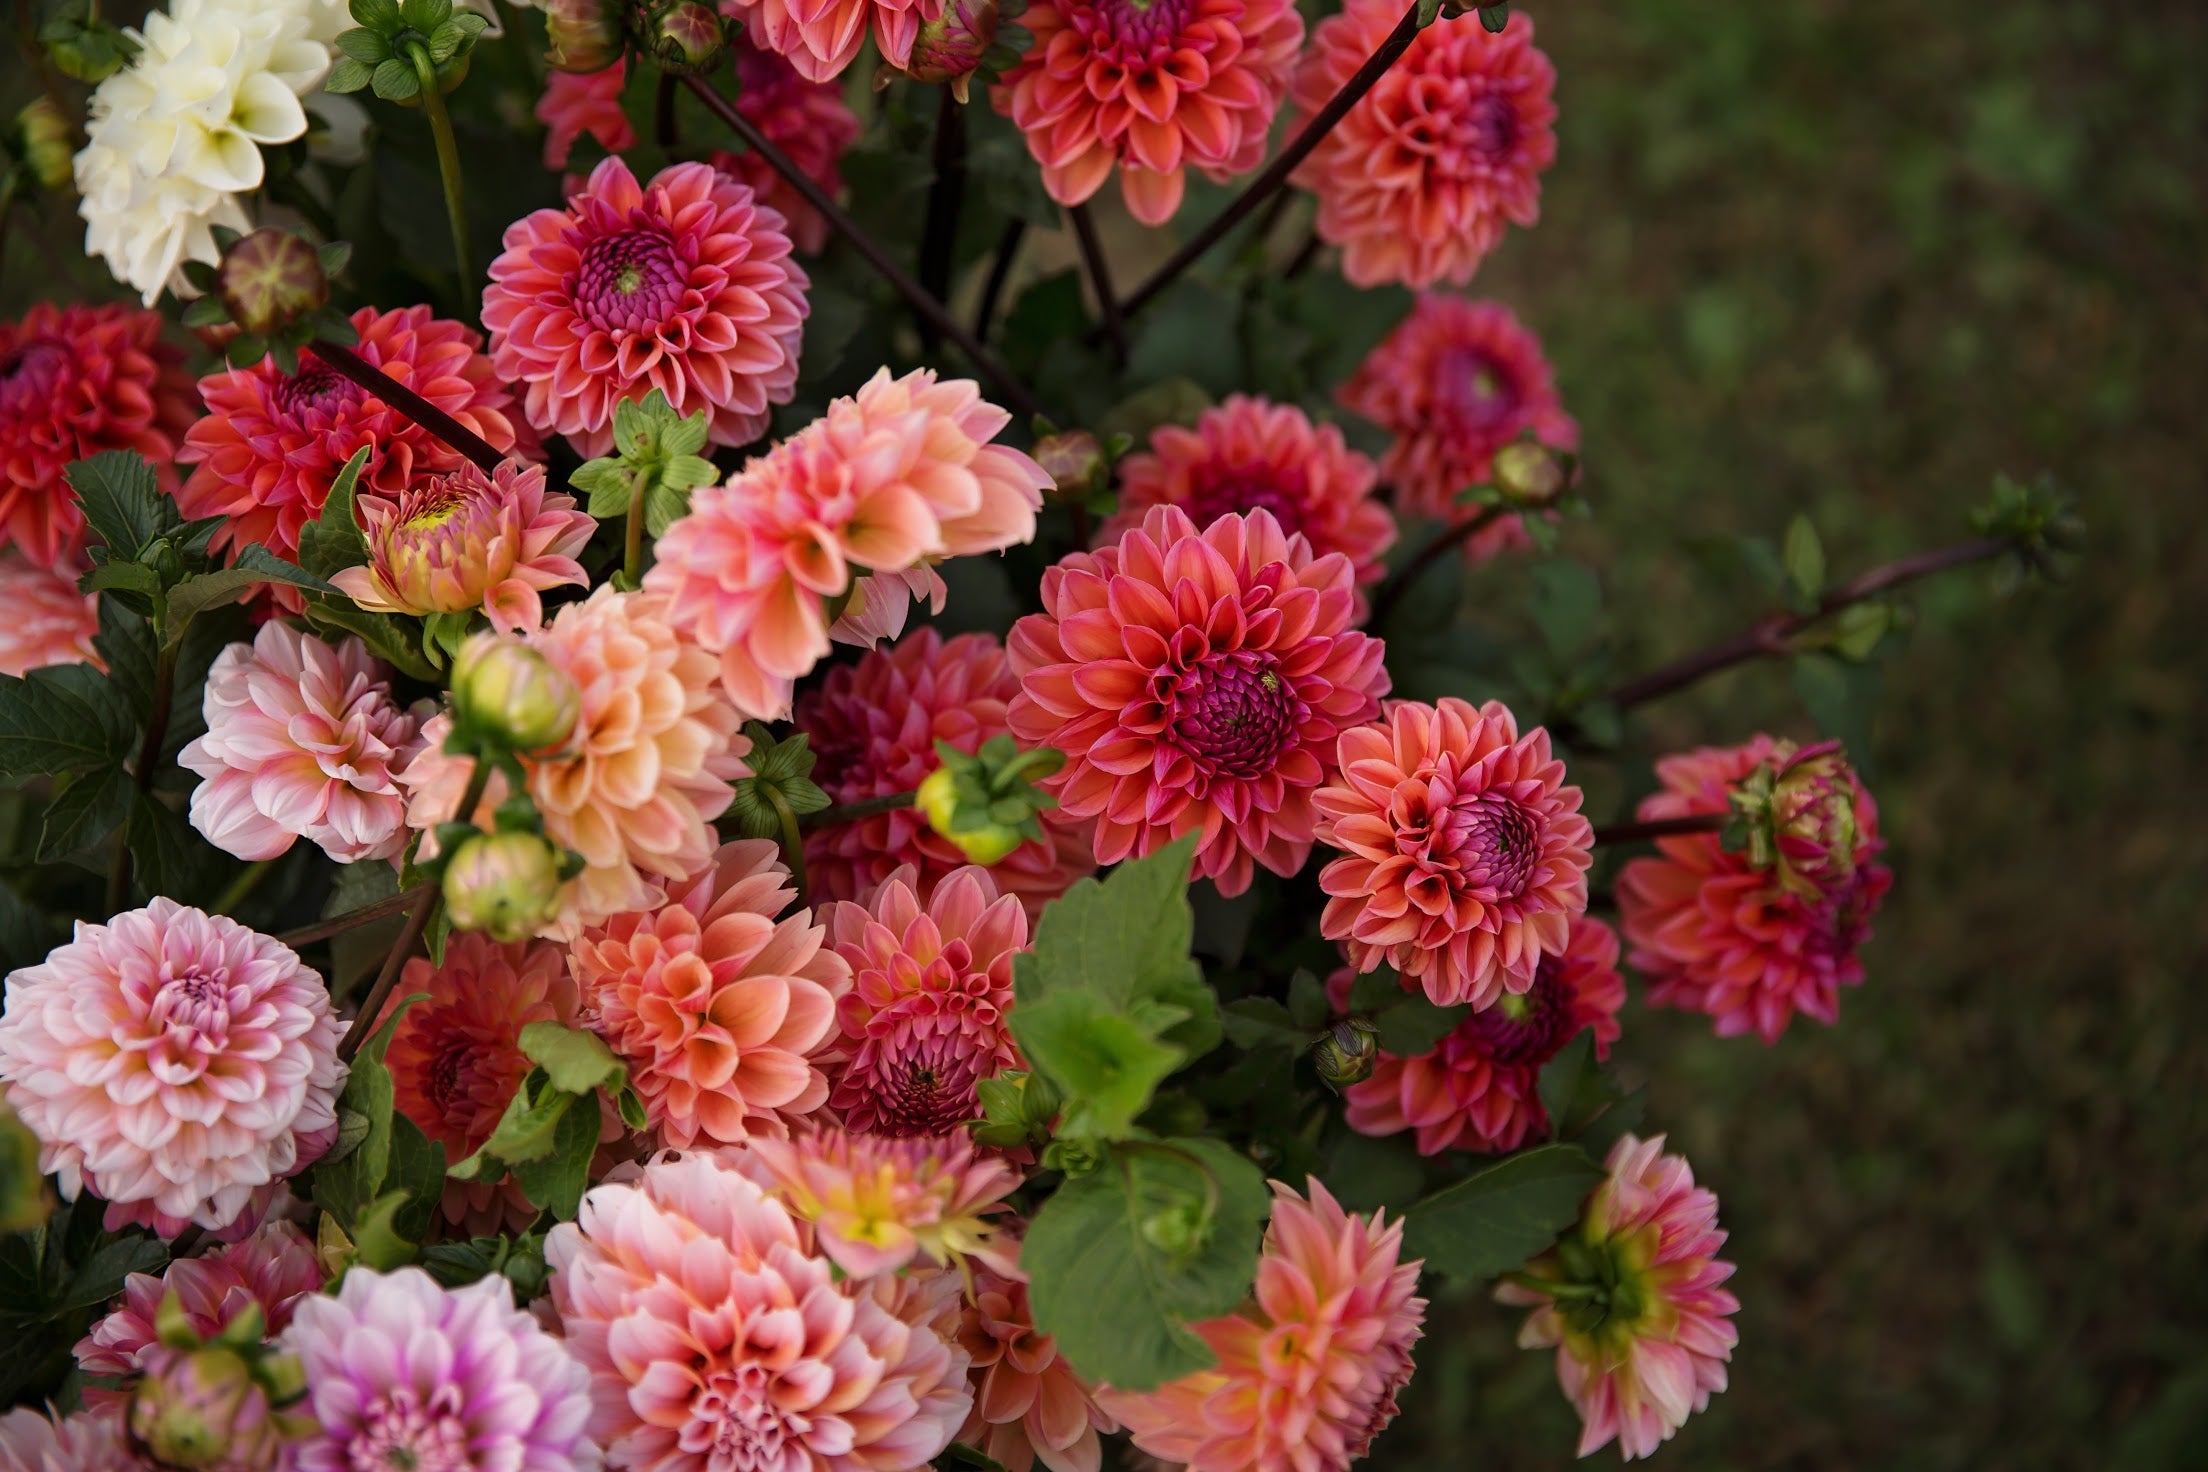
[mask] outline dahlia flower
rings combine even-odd
[[[60,306],[41,301],[17,321],[0,323],[0,546],[14,545],[29,562],[50,569],[73,558],[81,543],[84,524],[75,493],[63,476],[70,463],[110,449],[134,450],[152,463],[161,490],[174,493],[177,446],[197,411],[180,353],[160,340],[162,317],[119,304]]]
[[[1402,1224],[1346,1213],[1315,1178],[1306,1199],[1281,1182],[1273,1182],[1275,1200],[1250,1305],[1235,1313],[1191,1326],[1218,1358],[1218,1364],[1145,1393],[1104,1389],[1097,1399],[1128,1428],[1138,1449],[1198,1472],[1343,1472],[1397,1414],[1396,1394],[1412,1375],[1411,1347],[1420,1336],[1426,1301],[1414,1295],[1420,1263],[1400,1264]]]
[[[534,630],[543,622],[541,590],[589,582],[575,555],[588,543],[597,523],[567,494],[547,491],[543,468],[509,458],[490,476],[471,463],[421,482],[392,499],[370,494],[356,501],[356,515],[368,547],[369,564],[339,570],[330,581],[369,611],[417,615],[467,613],[480,607],[501,631]]]
[[[214,537],[213,547],[260,545],[285,558],[296,557],[301,526],[318,517],[334,480],[358,449],[370,449],[356,491],[394,500],[425,476],[460,469],[466,459],[401,413],[317,361],[309,348],[301,357],[299,373],[286,376],[269,357],[245,369],[222,369],[199,381],[208,414],[192,425],[177,459],[195,467],[177,494],[186,516],[227,518]],[[498,379],[476,333],[458,323],[435,318],[424,305],[384,312],[364,306],[349,319],[360,339],[354,350],[361,358],[443,410],[499,451],[534,458],[540,450],[533,430],[514,421],[512,395]]]
[[[78,923],[74,939],[8,977],[0,1033],[0,1074],[8,1104],[41,1141],[40,1170],[59,1174],[61,1195],[72,1201],[86,1188],[109,1202],[109,1226],[141,1221],[172,1238],[191,1224],[219,1232],[247,1208],[256,1190],[310,1165],[336,1137],[334,1102],[346,1072],[334,1055],[340,1030],[322,981],[282,944],[231,921],[157,897],[146,908],[120,914],[105,924]]]
[[[561,948],[541,941],[502,945],[477,932],[451,935],[440,965],[420,956],[409,960],[378,1024],[385,1022],[404,997],[424,996],[401,1012],[384,1059],[393,1077],[395,1108],[444,1149],[448,1164],[465,1159],[488,1140],[532,1064],[519,1047],[520,1031],[533,1021],[575,1026],[582,1017],[581,997]],[[472,1235],[524,1230],[537,1213],[511,1178],[498,1182],[447,1180],[442,1203],[444,1216]]]
[[[75,173],[88,254],[105,258],[116,279],[139,291],[149,307],[166,287],[189,293],[179,268],[186,259],[216,263],[215,225],[247,232],[253,227],[237,197],[264,182],[261,146],[295,141],[309,131],[301,99],[318,86],[334,60],[318,0],[172,0],[172,10],[147,14],[143,29],[124,32],[142,48],[132,63],[101,82],[90,100],[86,147],[76,156]]]
[[[1008,732],[1005,709],[1020,688],[999,642],[987,633],[969,633],[946,640],[932,628],[922,628],[889,647],[871,650],[853,664],[837,665],[797,702],[795,719],[817,757],[813,778],[836,804],[845,804],[911,791],[941,763],[934,746],[940,740],[971,756],[990,738]],[[968,860],[914,809],[902,808],[808,833],[805,855],[813,893],[824,899],[859,900],[900,867],[915,870],[913,889],[924,897]],[[1084,834],[1045,815],[1046,844],[1024,844],[988,871],[997,891],[1017,895],[1031,917],[1094,866]]]
[[[585,869],[567,884],[554,930],[564,937],[616,914],[661,904],[668,884],[685,880],[709,863],[715,846],[711,823],[733,799],[732,779],[748,775],[737,715],[713,688],[712,658],[676,637],[661,599],[602,586],[584,601],[567,605],[527,641],[581,691],[581,715],[566,746],[552,755],[519,759],[550,839],[584,857]],[[451,720],[441,714],[424,726],[424,748],[401,776],[409,797],[407,823],[425,832],[455,817],[472,771],[472,758],[450,756],[441,749]],[[504,777],[493,775],[477,817],[485,821],[507,794]]]
[[[595,1028],[626,1061],[657,1138],[668,1145],[741,1142],[757,1134],[780,1134],[828,1100],[828,1084],[818,1059],[835,1038],[836,999],[849,986],[849,970],[804,908],[779,919],[795,898],[795,888],[771,840],[744,840],[725,845],[694,877],[676,886],[660,908],[616,915],[575,941],[570,960]]]
[[[1018,63],[991,90],[992,103],[1024,133],[1051,198],[1066,206],[1079,205],[1098,192],[1116,162],[1129,212],[1145,224],[1162,225],[1180,208],[1188,167],[1219,183],[1257,167],[1305,31],[1301,16],[1288,0],[1035,0],[1019,19],[1035,36]]]
[[[174,1293],[192,1330],[202,1340],[213,1338],[250,1309],[259,1309],[267,1334],[278,1334],[288,1325],[297,1302],[323,1287],[323,1274],[312,1243],[291,1222],[268,1221],[249,1237],[198,1256],[173,1259],[159,1277],[136,1272],[127,1276],[119,1305],[97,1321],[73,1351],[79,1366],[86,1375],[122,1377],[138,1371],[146,1351],[157,1343],[156,1320],[165,1298]]]
[[[923,21],[935,19],[943,10],[943,0],[721,0],[721,12],[742,21],[744,34],[785,59],[802,78],[821,84],[838,77],[858,54],[870,28],[878,50],[890,67],[905,68]]]
[[[1828,890],[1790,888],[1778,866],[1759,869],[1748,851],[1728,851],[1716,833],[1674,835],[1656,840],[1658,855],[1626,863],[1616,883],[1621,928],[1631,948],[1627,961],[1651,981],[1651,1003],[1707,1013],[1721,1037],[1754,1032],[1767,1043],[1775,1042],[1798,1011],[1826,1024],[1836,1021],[1839,987],[1860,984],[1864,976],[1858,948],[1869,937],[1869,920],[1892,881],[1891,870],[1873,860],[1882,847],[1873,797],[1856,786],[1849,877]],[[1642,821],[1728,813],[1735,787],[1758,768],[1793,753],[1793,745],[1760,735],[1738,747],[1703,748],[1659,759],[1655,767],[1661,789],[1641,801],[1636,814]]]
[[[817,1247],[850,1277],[862,1279],[900,1271],[922,1256],[938,1267],[963,1266],[970,1258],[1012,1268],[995,1234],[1002,1198],[1021,1185],[1021,1175],[998,1156],[980,1156],[962,1131],[939,1136],[896,1139],[830,1127],[778,1139],[754,1139],[738,1162],[756,1182],[815,1230]]]
[[[626,62],[618,61],[609,68],[585,74],[553,69],[547,73],[545,89],[534,107],[534,117],[547,128],[542,157],[547,171],[565,169],[575,144],[587,133],[610,155],[634,147],[639,140],[620,103],[626,79]]]
[[[1316,556],[1339,552],[1352,563],[1359,588],[1379,580],[1385,571],[1384,555],[1397,536],[1393,517],[1373,495],[1377,474],[1370,459],[1348,448],[1338,427],[1314,425],[1298,407],[1237,394],[1203,413],[1193,429],[1169,424],[1151,432],[1148,451],[1131,455],[1118,464],[1121,491],[1118,514],[1102,528],[1101,539],[1110,542],[1137,526],[1151,505],[1179,505],[1200,528],[1222,515],[1261,509],[1271,512],[1286,534],[1303,534]]]
[[[1030,1472],[1038,1458],[1050,1472],[1097,1472],[1101,1464],[1100,1434],[1118,1430],[1118,1422],[1097,1403],[1095,1391],[1056,1350],[1054,1339],[1035,1330],[1026,1282],[977,1264],[960,1331],[961,1342],[971,1356],[976,1405],[958,1439],[1004,1465],[1006,1472]]]
[[[562,434],[585,457],[604,456],[612,449],[614,404],[661,390],[679,414],[709,411],[709,440],[716,445],[743,445],[766,430],[771,405],[790,402],[795,384],[808,278],[792,260],[781,214],[756,202],[750,190],[697,163],[673,164],[642,186],[618,156],[601,161],[565,209],[538,209],[509,226],[483,298],[482,315],[499,375],[524,386],[524,413],[540,431]]]
[[[895,869],[862,903],[846,901],[822,909],[832,946],[851,968],[853,986],[839,1001],[837,1013],[846,1059],[836,1071],[830,1104],[856,1130],[893,1136],[941,1134],[979,1116],[978,1084],[1021,1062],[1009,1030],[1015,956],[1027,947],[1029,922],[1015,895],[1000,895],[987,868],[965,867],[943,877],[924,906],[915,893],[913,869]]]
[[[90,663],[103,670],[105,666],[92,643],[99,629],[98,596],[79,593],[75,579],[30,562],[14,549],[0,551],[0,605],[8,615],[0,625],[0,674],[19,677],[32,669],[61,664]]]
[[[1321,871],[1320,886],[1330,896],[1321,917],[1321,934],[1338,941],[1360,974],[1390,963],[1438,1005],[1494,1006],[1503,995],[1531,990],[1542,958],[1565,951],[1572,920],[1586,909],[1593,832],[1542,727],[1520,734],[1513,713],[1494,700],[1480,707],[1446,696],[1435,705],[1395,701],[1381,721],[1343,734],[1338,748],[1340,782],[1315,794],[1321,841],[1344,852]]]
[[[252,644],[231,644],[214,660],[202,701],[207,730],[179,753],[178,762],[202,778],[191,799],[191,822],[216,848],[252,862],[277,857],[303,836],[339,863],[394,857],[407,843],[406,801],[398,782],[419,749],[417,714],[400,708],[391,695],[388,672],[354,636],[333,645],[276,620],[263,624]]]
[[[120,1403],[94,1407],[74,1414],[50,1416],[31,1406],[18,1406],[0,1415],[0,1472],[159,1472],[135,1450],[129,1439]]]
[[[729,42],[739,85],[733,106],[831,198],[844,191],[839,159],[863,131],[859,119],[844,102],[841,85],[807,79],[783,56],[755,45],[748,29]],[[752,189],[759,202],[782,213],[791,239],[799,251],[816,254],[826,245],[830,229],[827,219],[757,153],[718,150],[707,156],[711,166]]]
[[[279,1345],[302,1362],[309,1411],[319,1428],[291,1453],[300,1472],[360,1472],[371,1467],[443,1472],[496,1467],[518,1472],[591,1472],[603,1464],[602,1450],[585,1431],[591,1413],[589,1372],[529,1312],[515,1308],[508,1282],[497,1274],[448,1290],[417,1267],[382,1273],[355,1266],[334,1295],[303,1299]]]
[[[971,1407],[967,1353],[956,1343],[956,1275],[916,1273],[858,1282],[841,1278],[813,1247],[811,1230],[732,1165],[709,1154],[665,1154],[630,1180],[600,1185],[585,1195],[577,1221],[556,1226],[546,1241],[552,1300],[571,1352],[590,1369],[594,1402],[590,1431],[606,1446],[612,1466],[680,1472],[756,1467],[781,1472],[914,1472],[948,1446]]]
[[[1290,177],[1317,197],[1319,239],[1343,248],[1342,273],[1354,286],[1369,287],[1395,283],[1421,290],[1438,282],[1466,283],[1511,222],[1526,228],[1538,220],[1539,174],[1555,160],[1554,68],[1533,42],[1533,21],[1516,11],[1500,34],[1459,17],[1428,25]],[[1293,77],[1292,99],[1305,117],[1318,113],[1390,34],[1403,12],[1390,0],[1348,0],[1341,12],[1321,22]]]
[[[1408,316],[1376,347],[1338,394],[1341,404],[1395,436],[1380,462],[1380,475],[1394,490],[1398,511],[1458,523],[1478,514],[1478,508],[1458,503],[1460,494],[1488,480],[1496,452],[1528,432],[1553,449],[1576,450],[1579,428],[1563,408],[1538,339],[1502,305],[1442,295],[1421,296]],[[1530,542],[1518,516],[1502,516],[1466,544],[1466,557],[1476,561]]]
[[[1539,1070],[1581,1031],[1591,1029],[1597,1057],[1606,1057],[1620,1030],[1616,1017],[1625,1000],[1625,984],[1617,969],[1619,937],[1601,921],[1582,914],[1573,919],[1564,951],[1543,957],[1530,990],[1504,994],[1493,1007],[1471,1013],[1427,1054],[1402,1059],[1382,1051],[1370,1077],[1345,1089],[1346,1121],[1356,1131],[1376,1138],[1415,1129],[1419,1153],[1432,1156],[1452,1147],[1482,1153],[1507,1153],[1548,1134],[1549,1121],[1538,1094]],[[1345,968],[1328,985],[1337,1007],[1343,1006],[1353,973]]]
[[[1730,1319],[1739,1302],[1721,1286],[1735,1269],[1715,1255],[1727,1238],[1717,1226],[1717,1199],[1696,1184],[1686,1159],[1663,1153],[1664,1136],[1643,1141],[1628,1133],[1615,1143],[1607,1159],[1608,1178],[1591,1193],[1578,1226],[1559,1244],[1496,1287],[1498,1302],[1535,1307],[1518,1335],[1522,1348],[1556,1347],[1559,1382],[1584,1422],[1577,1455],[1585,1457],[1615,1438],[1626,1460],[1649,1456],[1727,1383],[1726,1366],[1738,1337]]]
[[[1016,738],[1068,752],[1068,766],[1043,783],[1070,817],[1096,819],[1094,854],[1105,865],[1148,853],[1186,833],[1198,834],[1194,871],[1231,897],[1249,888],[1255,863],[1283,876],[1295,874],[1310,853],[1317,816],[1311,794],[1331,776],[1336,737],[1375,716],[1389,683],[1380,642],[1354,630],[1354,569],[1339,552],[1316,557],[1302,535],[1284,535],[1269,510],[1221,517],[1200,533],[1180,507],[1158,506],[1114,545],[1070,555],[1045,572],[1040,593],[1046,612],[1017,621],[1007,651],[1023,685],[1006,716]]]

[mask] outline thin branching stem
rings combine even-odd
[[[964,107],[945,89],[938,89],[939,105],[932,155],[933,177],[929,192],[918,260],[920,285],[939,301],[948,301],[967,174]],[[941,334],[922,318],[923,343],[931,352],[938,344]]]
[[[1431,540],[1376,591],[1368,627],[1376,630],[1382,627],[1401,599],[1434,564],[1513,509],[1492,504],[1471,517],[1448,528]]]
[[[421,885],[374,902],[280,934],[274,937],[293,949],[399,915],[411,909],[436,890],[435,885]]]
[[[809,831],[860,820],[867,817],[911,807],[915,804],[917,794],[911,790],[836,805],[808,815],[801,825]]]
[[[487,473],[494,472],[504,457],[496,449],[452,416],[359,357],[351,348],[318,338],[307,345],[310,351],[331,369],[405,415]]]
[[[1664,837],[1720,831],[1730,819],[1727,813],[1691,815],[1673,818],[1627,822],[1595,828],[1593,840],[1597,845],[1626,843],[1651,840]]]
[[[1015,216],[1008,221],[996,247],[975,315],[973,332],[977,339],[986,342],[997,308],[1014,266],[1027,229],[1027,221]]]
[[[476,281],[472,268],[463,179],[456,139],[433,62],[425,48],[416,42],[406,48],[420,84],[422,107],[432,132],[439,165],[445,209],[448,217],[462,303],[467,306]]]
[[[1088,206],[1084,203],[1072,206],[1067,210],[1091,286],[1099,304],[1101,326],[1116,363],[1124,367],[1127,358],[1128,344],[1124,323],[1106,257]]]

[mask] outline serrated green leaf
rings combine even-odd
[[[183,325],[189,328],[207,327],[221,324],[230,320],[229,307],[219,296],[203,296],[193,301],[184,309],[180,319]]]
[[[109,547],[113,561],[133,560],[164,531],[163,501],[153,468],[142,456],[130,451],[112,450],[72,463],[64,473],[90,529]]]
[[[124,760],[131,754],[135,721],[113,685],[87,665],[36,668],[23,677],[0,676],[0,770],[14,776],[63,773]]]
[[[552,1087],[571,1094],[586,1095],[600,1088],[617,1090],[625,1084],[629,1071],[603,1040],[589,1031],[549,1021],[527,1023],[521,1030],[517,1041],[522,1054],[543,1070]]]
[[[1423,1258],[1430,1269],[1469,1279],[1487,1278],[1518,1268],[1552,1244],[1559,1233],[1577,1221],[1582,1202],[1604,1173],[1576,1144],[1548,1144],[1516,1154],[1420,1201],[1405,1216],[1405,1256]]]
[[[118,601],[103,599],[99,606],[100,632],[94,637],[94,646],[108,667],[108,680],[127,708],[141,718],[150,708],[157,659],[150,622],[140,614],[122,607]]]
[[[437,668],[425,658],[404,624],[391,615],[367,612],[343,597],[320,598],[311,596],[306,601],[306,617],[312,624],[360,636],[375,654],[415,680],[438,684],[442,678]]]
[[[125,837],[134,859],[134,883],[147,894],[188,900],[204,880],[214,851],[183,816],[153,793],[134,793]]]
[[[1402,1004],[1390,1008],[1374,1019],[1379,1047],[1398,1058],[1420,1057],[1436,1048],[1472,1010],[1469,1006],[1445,1007],[1436,1006],[1421,994],[1408,997]]]
[[[1599,1068],[1595,1060],[1593,1031],[1584,1029],[1567,1041],[1542,1067],[1537,1076],[1537,1095],[1553,1131],[1562,1136],[1566,1125],[1571,1121],[1577,1104],[1595,1086],[1593,1081],[1599,1080]]]
[[[1134,1121],[1148,1106],[1157,1085],[1185,1059],[1181,1050],[1158,1041],[1157,1019],[1141,1019],[1113,1009],[1094,992],[1065,988],[1015,1006],[1011,1019],[1012,1031],[1029,1063],[1065,1094],[1065,1111],[1058,1133],[1070,1138],[1125,1138],[1132,1130]],[[1168,1009],[1172,1018],[1179,1018],[1179,1009]]]
[[[414,1003],[425,998],[427,993],[414,993],[398,1000],[355,1057],[338,1105],[363,1117],[367,1124],[358,1147],[340,1159],[317,1163],[311,1192],[314,1202],[350,1232],[382,1194],[391,1159],[395,1099],[395,1083],[384,1059],[399,1020]]]
[[[321,578],[277,557],[258,544],[243,547],[233,567],[188,578],[171,590],[168,601],[169,617],[168,639],[172,645],[180,642],[192,619],[205,610],[233,602],[253,588],[265,584],[282,584],[330,596],[338,591]]]
[[[575,1218],[597,1146],[601,1116],[594,1100],[563,1096],[574,1100],[574,1106],[565,1112],[558,1123],[552,1149],[541,1158],[515,1166],[512,1174],[529,1201],[562,1221]]]
[[[36,855],[41,863],[56,861],[102,842],[129,817],[133,786],[127,773],[118,765],[80,774],[47,806]]]
[[[544,1158],[554,1148],[557,1126],[578,1097],[549,1087],[540,1069],[532,1069],[516,1090],[490,1136],[476,1151],[447,1169],[453,1179],[497,1181],[507,1168]]]
[[[50,1303],[50,1312],[56,1315],[104,1305],[121,1292],[128,1277],[134,1273],[157,1274],[170,1259],[166,1245],[156,1238],[133,1232],[102,1244],[85,1259]],[[97,1223],[98,1213],[91,1213],[91,1220]]]
[[[1791,587],[1803,601],[1812,605],[1825,585],[1826,563],[1820,537],[1806,516],[1797,515],[1790,523],[1783,540],[1781,556]]]
[[[1249,1049],[1270,1045],[1283,1045],[1299,1049],[1311,1040],[1313,1030],[1298,1025],[1286,1006],[1274,999],[1265,997],[1246,997],[1227,1004],[1222,1010],[1222,1024],[1226,1038],[1238,1047]]]
[[[1359,973],[1352,982],[1347,1002],[1348,1012],[1376,1016],[1406,1002],[1411,994],[1406,988],[1403,977],[1391,966],[1383,963],[1371,971]]]
[[[149,599],[156,597],[162,592],[161,578],[152,568],[134,561],[110,561],[92,569],[80,581],[81,590],[88,593],[119,591],[134,593]]]
[[[370,555],[357,519],[355,502],[358,481],[372,450],[364,445],[351,457],[335,478],[317,519],[300,528],[300,567],[312,576],[324,579],[344,568],[366,564]]]

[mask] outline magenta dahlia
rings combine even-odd
[[[278,1334],[287,1326],[298,1301],[321,1290],[325,1278],[313,1245],[299,1228],[284,1220],[264,1222],[252,1235],[199,1256],[177,1258],[158,1276],[135,1272],[126,1278],[121,1299],[74,1348],[77,1362],[86,1375],[124,1377],[141,1368],[145,1353],[158,1342],[157,1320],[165,1300],[172,1294],[195,1335],[212,1339],[249,1310],[258,1309],[267,1334]]]

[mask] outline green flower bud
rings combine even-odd
[[[241,331],[274,335],[328,303],[329,285],[316,248],[300,237],[279,229],[263,228],[244,236],[222,254],[216,292]]]
[[[17,148],[31,174],[42,187],[52,190],[69,189],[73,176],[74,137],[70,122],[48,98],[40,97],[28,104],[18,115],[15,126]]]
[[[548,39],[547,62],[556,69],[576,73],[591,73],[604,70],[621,61],[625,47],[622,23],[623,5],[617,0],[547,0],[544,9]]]
[[[1200,1201],[1180,1201],[1162,1208],[1143,1219],[1140,1229],[1145,1240],[1170,1257],[1184,1259],[1193,1257],[1205,1247],[1212,1226],[1211,1215]]]
[[[500,943],[518,942],[536,933],[559,913],[561,884],[560,855],[546,839],[528,832],[481,834],[463,843],[445,868],[442,884],[445,904],[455,930],[481,931]]]
[[[1746,850],[1753,866],[1773,872],[1781,886],[1810,900],[1845,889],[1855,876],[1862,837],[1856,814],[1863,788],[1838,741],[1826,741],[1801,749],[1782,741],[1767,760],[1740,780],[1729,799],[1743,826]]]
[[[709,6],[697,0],[665,0],[644,24],[643,39],[660,68],[680,75],[706,71],[722,56],[727,42],[721,17]]]
[[[938,18],[921,22],[905,74],[922,83],[947,83],[956,100],[963,105],[968,99],[969,81],[994,42],[1000,23],[1000,7],[996,0],[948,0]]]
[[[1046,436],[1037,442],[1032,451],[1033,457],[1053,480],[1056,495],[1066,498],[1083,497],[1102,488],[1110,469],[1109,460],[1096,437],[1085,430],[1070,430]]]
[[[580,717],[580,693],[572,680],[519,638],[484,632],[469,638],[455,660],[452,699],[455,722],[464,732],[496,741],[518,753],[537,755],[556,751],[568,741]]]
[[[221,1344],[183,1350],[159,1344],[146,1352],[141,1379],[130,1400],[128,1426],[132,1438],[153,1461],[166,1468],[255,1472],[278,1464],[287,1421],[274,1413],[267,1390],[246,1355]]]
[[[1312,1048],[1312,1057],[1322,1082],[1337,1092],[1371,1077],[1378,1057],[1377,1029],[1371,1022],[1359,1017],[1340,1020]]]
[[[1533,440],[1521,439],[1499,449],[1492,460],[1490,481],[1508,504],[1521,507],[1544,507],[1553,503],[1569,485],[1572,477],[1572,457]]]
[[[1018,848],[1025,838],[1017,828],[991,822],[961,831],[952,826],[958,802],[956,777],[949,767],[942,767],[933,772],[919,784],[915,794],[915,805],[926,818],[932,830],[946,838],[972,862],[985,866],[994,865]]]

